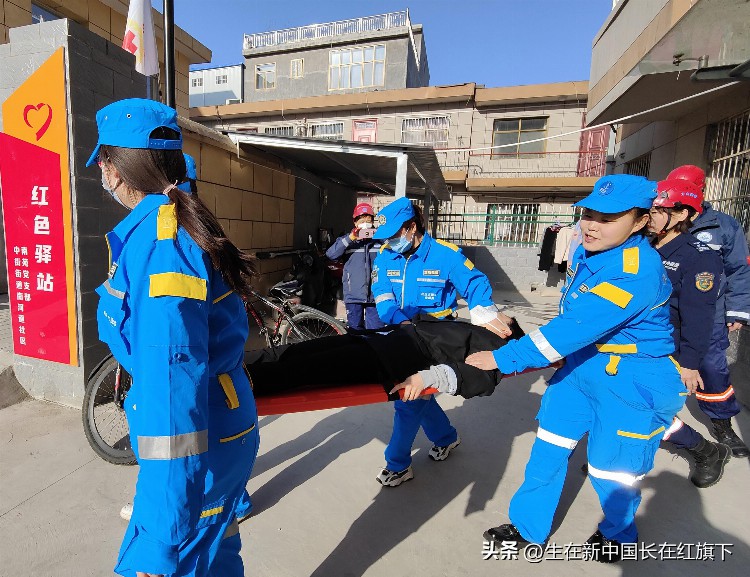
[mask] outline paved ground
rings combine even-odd
[[[426,458],[430,443],[420,434],[415,444],[414,465],[415,479],[396,489],[383,489],[373,480],[383,462],[382,452],[391,430],[392,408],[388,404],[261,418],[261,450],[249,488],[255,505],[254,516],[241,526],[246,574],[261,577],[318,577],[437,575],[454,577],[508,574],[523,576],[591,575],[660,576],[747,575],[750,564],[749,504],[750,460],[731,460],[723,480],[715,487],[700,491],[687,481],[688,463],[664,450],[658,452],[655,469],[643,484],[643,502],[638,515],[641,538],[645,543],[692,544],[695,558],[695,544],[730,544],[731,555],[722,563],[718,546],[715,550],[716,560],[652,560],[609,566],[580,561],[482,560],[482,531],[505,520],[509,499],[520,483],[536,428],[534,417],[548,372],[511,378],[489,398],[465,400],[444,396],[439,400],[462,436],[462,446],[445,462],[435,463]],[[46,577],[110,575],[125,525],[117,516],[121,505],[132,498],[137,467],[116,467],[97,459],[86,443],[77,411],[38,401],[28,401],[0,410],[0,575]],[[552,538],[555,544],[582,543],[593,531],[601,515],[595,493],[579,470],[586,457],[581,449],[571,459],[568,478]],[[525,328],[531,328],[554,310],[554,299],[498,295],[511,301]],[[746,411],[738,422],[741,433],[748,439],[750,420]],[[670,546],[661,555],[670,556]]]

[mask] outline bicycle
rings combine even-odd
[[[92,372],[87,382],[83,403],[82,418],[85,435],[93,451],[105,461],[120,465],[133,465],[136,461],[130,441],[129,430],[124,405],[129,390],[133,380],[111,354],[104,358]],[[312,339],[346,333],[346,327],[336,319],[311,307],[293,303],[277,296],[264,297],[252,291],[252,301],[245,301],[247,315],[257,324],[269,347],[274,348],[279,346]],[[259,302],[272,312],[273,321],[270,329],[263,314],[256,307]]]

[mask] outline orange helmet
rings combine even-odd
[[[700,187],[693,183],[685,179],[674,178],[661,181],[657,183],[657,196],[653,203],[653,207],[668,208],[672,208],[691,207],[699,213],[702,212],[703,193]]]
[[[373,208],[370,204],[366,203],[360,203],[356,205],[353,214],[353,220],[363,215],[375,216],[375,212]]]
[[[683,165],[671,171],[665,180],[683,180],[694,184],[702,190],[703,190],[705,183],[705,172],[699,167],[692,165]]]

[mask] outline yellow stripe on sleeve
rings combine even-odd
[[[174,204],[168,204],[160,206],[157,218],[157,240],[175,239],[177,232],[177,223],[176,208]]]
[[[626,308],[633,296],[632,294],[608,282],[604,282],[590,289],[590,292],[595,294],[600,297],[615,304],[621,308]]]
[[[470,259],[467,258],[464,263],[464,264],[469,270],[473,270],[475,267],[475,266]]]
[[[623,272],[630,274],[637,274],[639,269],[639,247],[632,247],[623,250]]]
[[[226,402],[229,409],[237,409],[240,405],[237,393],[232,380],[229,374],[218,374],[218,380],[226,396]]]
[[[661,426],[649,434],[644,434],[636,433],[620,430],[617,431],[617,435],[632,438],[644,440],[649,440],[655,436],[665,431],[665,427]]]
[[[169,272],[150,275],[149,297],[169,296],[189,298],[204,301],[207,299],[207,287],[206,280],[201,278],[174,272]]]

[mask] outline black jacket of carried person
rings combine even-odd
[[[432,365],[445,364],[452,368],[457,378],[457,394],[466,398],[491,395],[503,376],[497,370],[483,371],[464,362],[467,356],[475,352],[494,350],[504,346],[508,341],[483,328],[459,320],[455,321],[439,320],[427,315],[417,315],[410,324],[389,326],[384,329],[328,337],[249,353],[246,360],[256,396],[271,395],[291,390],[325,386],[381,383],[387,394],[397,383]],[[520,338],[524,333],[514,321],[512,339]],[[390,400],[398,399],[398,395],[390,395]]]

